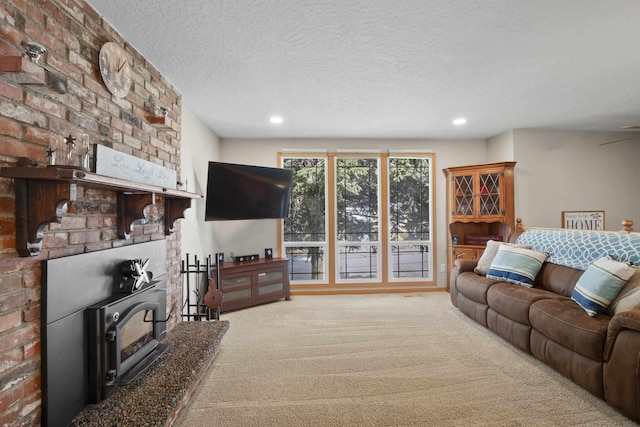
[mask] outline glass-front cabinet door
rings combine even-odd
[[[491,172],[478,174],[478,182],[479,186],[478,193],[478,214],[480,217],[493,216],[501,216],[505,214],[502,205],[501,191],[502,171],[493,171]]]
[[[475,174],[462,175],[454,176],[454,216],[467,217],[465,216],[474,217],[474,190]]]
[[[278,269],[276,270],[266,271],[257,273],[257,287],[258,297],[263,297],[270,294],[277,293],[282,293],[284,289],[284,284],[285,278],[283,269]]]
[[[501,185],[503,176],[500,170],[483,173],[474,173],[455,175],[453,177],[453,216],[460,218],[472,218],[495,217],[504,215],[504,209],[502,205],[501,190]]]
[[[224,275],[221,279],[221,289],[224,295],[224,302],[229,303],[241,300],[249,300],[252,296],[252,277],[251,272],[243,272],[241,273],[235,273]]]

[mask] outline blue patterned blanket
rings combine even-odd
[[[628,261],[636,266],[640,266],[640,233],[617,232],[609,231],[599,232],[580,230],[558,229],[530,229],[522,233],[517,239],[517,244],[529,245],[535,250],[548,253],[549,257],[547,261],[552,263],[566,266],[582,270],[586,270],[591,263],[602,257],[607,256],[620,261]]]

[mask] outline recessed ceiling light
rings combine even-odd
[[[453,125],[457,126],[461,126],[466,124],[467,122],[466,118],[457,118],[452,121]]]
[[[283,122],[283,118],[280,116],[273,116],[268,120],[273,124],[282,124]]]

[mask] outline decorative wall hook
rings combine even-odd
[[[44,46],[34,41],[27,41],[25,40],[21,42],[21,45],[25,50],[26,55],[30,58],[31,61],[37,64],[40,58],[48,50]]]
[[[164,106],[159,107],[160,112],[161,116],[151,116],[149,119],[149,123],[158,129],[167,130],[173,130],[173,122],[169,116],[170,109]]]
[[[66,77],[54,70],[50,70],[46,65],[41,65],[39,62],[42,55],[47,52],[47,48],[37,42],[24,40],[20,43],[24,52],[21,56],[13,55],[6,55],[0,56],[0,74],[5,74],[16,83],[23,85],[28,85],[36,91],[46,94],[66,94],[68,82]]]

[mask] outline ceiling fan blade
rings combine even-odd
[[[636,139],[640,139],[640,136],[635,136],[633,137],[615,140],[598,144],[598,146],[602,146],[625,141]]]

